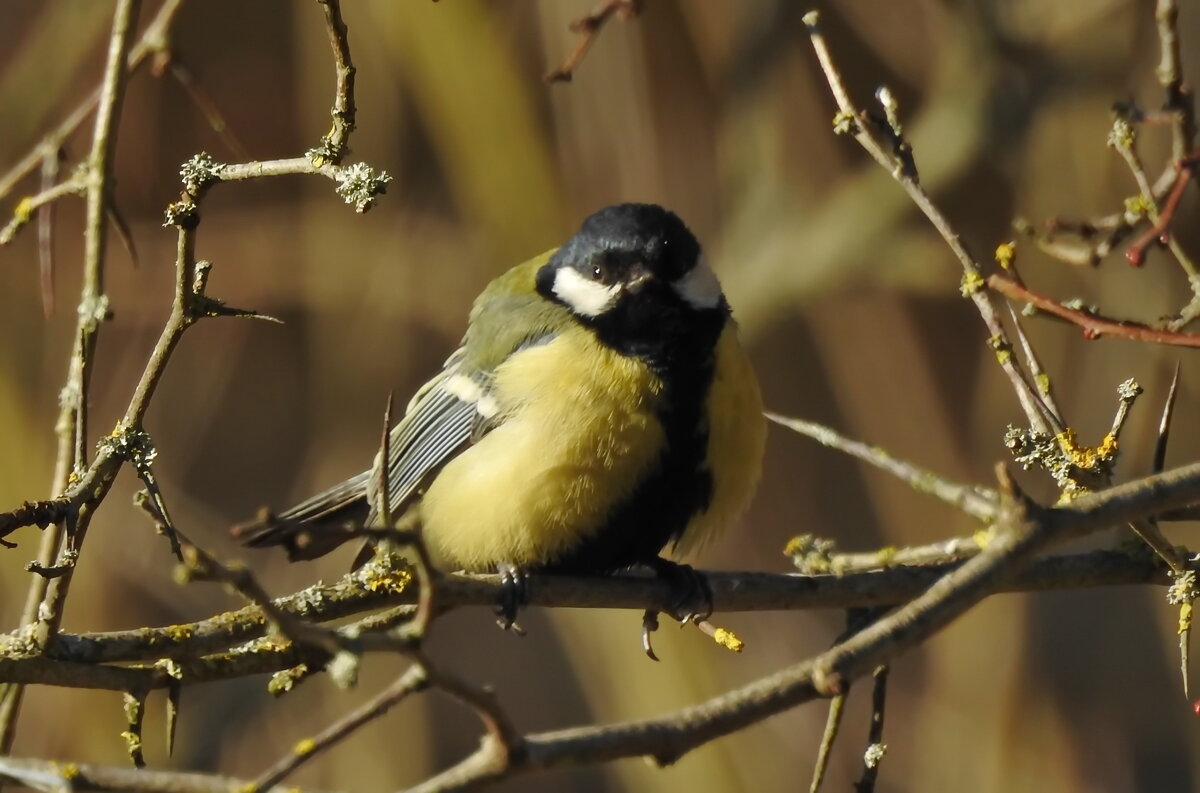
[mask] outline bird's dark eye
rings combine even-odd
[[[596,280],[603,280],[604,274],[604,269],[601,265],[597,264],[592,266],[592,277]]]

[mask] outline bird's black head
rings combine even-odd
[[[689,352],[710,352],[730,311],[718,282],[702,258],[699,243],[676,214],[654,204],[623,204],[605,208],[588,217],[574,236],[553,255],[537,274],[537,289],[542,296],[565,306],[583,323],[594,328],[601,341],[624,353],[641,356],[656,363],[667,362]]]

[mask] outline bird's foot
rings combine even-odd
[[[683,624],[704,622],[713,612],[713,596],[707,578],[689,565],[676,563],[658,557],[647,565],[657,577],[667,582],[671,589],[672,597],[667,613]],[[658,610],[645,610],[643,618],[642,641],[643,650],[651,660],[659,660],[653,650],[650,636],[658,627]]]
[[[528,577],[526,573],[515,565],[508,563],[503,563],[497,566],[497,570],[501,578],[501,593],[500,602],[495,611],[497,618],[497,623],[503,630],[511,630],[519,636],[524,636],[525,632],[516,621],[520,608],[528,604]]]

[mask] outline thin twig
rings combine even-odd
[[[55,209],[51,203],[38,216],[38,251],[40,288],[44,316],[48,318],[52,315],[54,306],[54,261],[53,240]],[[47,149],[42,163],[40,188],[43,192],[49,189],[57,182],[63,158],[62,147],[52,147]]]
[[[889,670],[888,665],[881,665],[875,669],[873,676],[872,713],[868,736],[867,747],[864,753],[864,765],[863,772],[855,786],[856,793],[873,793],[878,776],[879,766],[886,751],[886,746],[883,742],[883,732]]]
[[[0,778],[37,790],[50,791],[93,791],[141,793],[224,793],[252,790],[250,781],[219,775],[188,772],[141,769],[85,763],[65,762],[28,758],[0,758]],[[313,789],[287,786],[260,793],[316,793]]]
[[[327,148],[323,155],[333,164],[339,164],[345,152],[349,137],[356,125],[356,108],[354,96],[354,82],[356,71],[350,53],[347,28],[342,18],[339,0],[319,0],[322,4],[334,59],[336,75],[335,97],[332,110],[333,122],[331,130],[324,138]]]
[[[272,671],[299,663],[295,655],[255,658],[255,654],[277,651],[275,645],[250,645],[265,634],[269,623],[261,607],[251,606],[196,622],[153,628],[86,634],[60,634],[48,652],[51,658],[83,665],[154,661],[163,658],[223,657],[227,666],[202,674],[189,669],[183,679],[184,685]],[[712,587],[714,607],[723,612],[893,606],[913,598],[962,565],[959,561],[822,575],[704,572]],[[1154,556],[1112,551],[1052,556],[1036,561],[997,585],[997,592],[1032,592],[1125,585],[1168,585],[1172,580]],[[318,585],[274,601],[275,607],[297,619],[315,622],[334,620],[418,599],[410,578],[365,571],[365,567],[335,584]],[[649,606],[664,608],[673,602],[673,592],[659,581],[648,577],[581,578],[539,575],[532,580],[531,604],[538,607],[644,609]],[[458,576],[447,576],[439,583],[443,610],[469,606],[489,607],[496,602],[501,584],[498,576]],[[363,652],[394,652],[401,649],[394,640],[363,635],[365,631],[386,628],[388,620],[376,625],[372,616],[347,629],[347,635],[358,635]],[[0,637],[0,658],[10,658],[14,669],[27,667],[28,642],[21,632]],[[239,667],[228,666],[227,650],[241,646],[251,653],[239,652]]]
[[[604,0],[589,13],[574,20],[569,24],[569,29],[579,36],[575,46],[559,66],[546,73],[544,79],[547,83],[572,81],[574,73],[585,57],[607,21],[613,16],[623,20],[631,19],[641,12],[644,0]]]
[[[1130,245],[1126,252],[1127,261],[1135,265],[1143,264],[1147,249],[1153,244],[1158,243],[1169,244],[1170,227],[1183,194],[1193,177],[1197,164],[1197,156],[1193,155],[1175,164],[1180,173],[1179,177],[1168,194],[1152,225]]]
[[[1196,133],[1193,97],[1183,81],[1181,51],[1178,29],[1178,0],[1157,0],[1155,14],[1156,24],[1161,50],[1160,61],[1155,74],[1166,95],[1165,109],[1173,116],[1171,125],[1173,156],[1176,161],[1180,160],[1191,150]]]
[[[996,494],[984,489],[952,482],[929,470],[896,458],[880,448],[847,438],[831,428],[814,422],[784,416],[768,411],[763,414],[771,421],[870,464],[893,475],[918,492],[929,494],[985,523],[994,517],[996,506]]]
[[[104,86],[100,86],[71,111],[69,115],[22,158],[0,177],[0,198],[8,195],[18,182],[39,167],[47,148],[59,148],[70,135],[75,132],[99,104]],[[129,53],[126,68],[131,73],[139,69],[151,55],[164,51],[169,47],[168,37],[171,27],[186,0],[165,0],[152,20],[146,27],[137,43]]]
[[[23,199],[14,212],[13,216],[0,231],[0,245],[6,245],[11,243],[20,229],[25,226],[39,209],[47,209],[60,198],[70,195],[80,195],[84,193],[85,183],[77,179],[72,178],[60,183],[45,187],[37,194]],[[43,282],[50,280],[47,275],[43,273]]]
[[[1038,309],[1081,328],[1086,339],[1095,339],[1103,337],[1121,338],[1135,341],[1185,347],[1200,347],[1200,335],[1153,328],[1140,323],[1110,319],[1090,312],[1068,307],[1054,300],[1020,285],[1009,279],[994,273],[986,281],[989,288],[1010,298],[1031,304]]]
[[[1011,304],[1009,304],[1009,314],[1029,370],[1041,396],[1043,403],[1047,409],[1047,419],[1051,424],[1056,434],[1063,431],[1065,424],[1062,412],[1058,406],[1054,394],[1053,383],[1048,373],[1044,370],[1038,357],[1024,330],[1018,314]]]
[[[1158,240],[1168,248],[1187,276],[1194,292],[1200,296],[1200,274],[1190,257],[1167,230],[1173,215],[1173,206],[1170,215],[1161,213],[1152,187],[1134,145],[1136,137],[1128,123],[1118,119],[1109,138],[1110,143],[1125,161],[1135,179],[1148,216],[1153,225],[1149,233],[1128,248],[1125,256],[1131,265],[1139,268],[1144,262],[1146,248],[1151,241]],[[1183,171],[1190,171],[1189,157],[1178,160],[1175,166],[1182,170],[1176,185],[1181,191],[1190,179]]]
[[[833,746],[837,738],[843,718],[848,693],[842,693],[830,698],[829,708],[809,788],[809,793],[818,793],[825,778]]]
[[[161,58],[156,61],[156,69],[165,70],[176,80],[204,117],[209,126],[218,136],[229,150],[240,160],[252,160],[251,156],[243,143],[227,122],[218,105],[196,79],[191,71],[175,52],[169,50],[163,52]]]
[[[127,73],[126,62],[141,0],[118,0],[114,14],[103,81],[100,89],[92,144],[85,181],[87,190],[83,283],[74,345],[57,428],[59,435],[56,470],[56,491],[65,486],[65,475],[81,472],[86,464],[87,413],[89,373],[100,321],[107,313],[103,290],[106,219],[105,209],[111,181],[112,159]],[[25,614],[38,621],[34,639],[44,648],[58,628],[72,577],[70,569],[54,580],[35,576],[27,596]],[[69,551],[73,560],[90,521],[90,510],[58,525],[45,536],[46,558]],[[0,753],[7,753],[11,748],[22,695],[20,689],[8,689],[0,704]],[[64,545],[60,527],[72,522],[73,534]],[[37,606],[29,607],[36,598]]]
[[[819,26],[819,15],[813,10],[804,16],[811,43],[839,110],[834,128],[849,133],[902,187],[943,238],[960,263],[964,272],[963,291],[974,303],[990,335],[990,344],[997,353],[997,361],[1008,377],[1032,429],[1046,434],[1051,430],[1043,414],[1040,397],[1011,353],[1012,347],[999,313],[988,292],[982,288],[984,283],[980,266],[966,248],[959,235],[916,180],[903,160],[894,154],[895,141],[883,142],[877,136],[875,126],[854,104],[850,98]]]
[[[412,665],[394,681],[365,703],[324,729],[314,737],[297,742],[292,752],[282,757],[254,780],[252,789],[263,790],[276,786],[299,767],[345,739],[366,724],[384,715],[395,705],[412,694],[422,691],[430,685],[423,665],[418,663]]]

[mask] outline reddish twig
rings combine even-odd
[[[623,20],[628,20],[640,14],[642,7],[642,0],[605,0],[588,14],[571,22],[568,29],[580,36],[574,48],[559,66],[547,73],[544,77],[545,82],[568,82],[572,80],[574,70],[579,66],[606,22],[614,15]]]
[[[1200,155],[1193,154],[1177,163],[1178,176],[1161,209],[1157,220],[1152,227],[1139,236],[1128,248],[1125,255],[1131,266],[1140,267],[1144,262],[1147,249],[1156,242],[1167,244],[1170,225],[1183,194],[1194,175],[1197,165],[1200,161]]]
[[[1092,339],[1103,337],[1122,338],[1135,341],[1177,346],[1200,347],[1200,335],[1158,329],[1136,322],[1116,320],[1066,306],[1050,298],[1028,289],[1007,278],[993,274],[987,278],[987,286],[1011,299],[1024,301],[1047,313],[1080,327],[1085,338]]]

